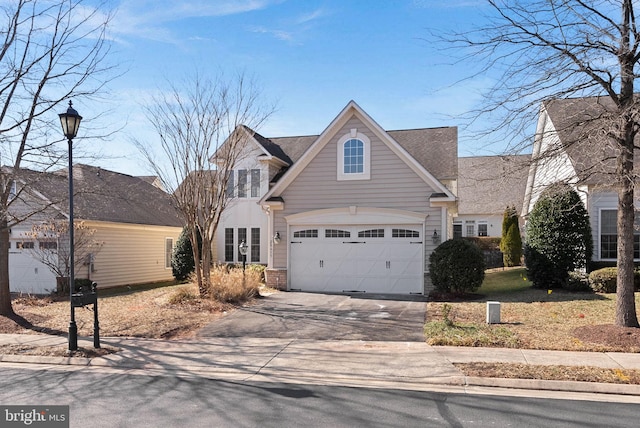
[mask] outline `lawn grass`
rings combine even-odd
[[[595,325],[613,324],[615,315],[615,294],[603,294],[587,292],[568,292],[561,290],[548,291],[532,288],[526,278],[524,267],[506,270],[488,272],[482,286],[477,292],[481,297],[472,301],[429,302],[427,309],[427,322],[425,326],[425,335],[428,343],[434,345],[515,347],[533,349],[585,351],[611,351],[640,352],[640,343],[630,347],[605,345],[600,343],[585,342],[573,335],[576,328]],[[499,301],[501,308],[501,324],[486,325],[486,301]],[[640,308],[640,293],[636,293],[636,305]]]

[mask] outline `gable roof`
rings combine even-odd
[[[141,178],[119,173],[88,165],[78,164],[73,166],[74,186],[74,217],[80,220],[88,220],[135,224],[182,227],[177,211],[171,205],[170,195],[157,187]],[[31,186],[39,194],[53,203],[66,217],[68,214],[68,173],[66,169],[53,172],[43,172],[21,169],[17,179]]]
[[[301,155],[297,160],[282,176],[270,190],[261,200],[261,202],[267,200],[273,195],[281,191],[288,186],[299,173],[303,170],[344,124],[352,117],[357,117],[368,128],[415,172],[438,193],[442,193],[445,198],[455,201],[455,196],[415,157],[411,155],[409,151],[384,130],[352,99],[340,113],[318,137],[311,141],[311,137],[297,137],[297,142],[304,144],[311,143],[305,150],[296,152]],[[407,146],[412,148],[414,152],[423,162],[430,158],[434,164],[440,160],[432,156],[425,156],[426,152],[418,147],[419,140],[416,136],[417,132],[406,132],[396,131],[404,140]],[[441,150],[441,155],[454,155],[453,159],[457,159],[457,128],[453,128],[447,133],[442,133],[454,138],[445,142],[454,146],[449,150]],[[448,174],[441,168],[436,169],[449,178],[455,178],[457,170],[457,162],[449,163],[445,161],[445,165],[450,165],[454,172]],[[289,144],[295,142],[296,140],[289,140]],[[438,133],[433,133],[434,137]]]
[[[457,156],[457,127],[440,127],[438,128],[424,128],[405,130],[394,130],[385,132],[391,137],[404,149],[422,166],[439,180],[446,180],[455,179],[458,171]],[[272,155],[291,165],[298,161],[319,137],[318,135],[266,138],[252,130],[255,140],[260,144]],[[282,175],[278,175],[275,181]]]
[[[542,115],[546,114],[546,119],[551,121],[553,129],[560,141],[560,147],[556,148],[564,151],[569,158],[577,176],[579,183],[586,184],[605,184],[611,181],[610,175],[615,172],[617,155],[619,151],[615,144],[607,136],[605,123],[616,119],[618,114],[612,100],[607,96],[588,97],[546,100],[542,106]],[[636,168],[640,166],[640,158],[635,156]],[[636,147],[640,142],[640,137],[636,137]]]
[[[523,206],[531,155],[511,155],[509,156],[495,156],[463,157],[458,160],[459,171],[458,186],[458,213],[462,215],[467,214],[502,214],[508,206],[514,206],[519,214]]]

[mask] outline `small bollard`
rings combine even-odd
[[[500,324],[500,302],[492,301],[488,301],[487,303],[486,316],[486,320],[487,324]]]

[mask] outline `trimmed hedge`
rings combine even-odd
[[[438,246],[430,256],[430,268],[431,280],[437,291],[447,293],[452,292],[457,293],[472,292],[477,290],[481,285],[484,279],[485,263],[483,252],[471,241],[464,239],[452,239],[445,242]]]
[[[593,271],[589,275],[589,285],[595,292],[606,293],[615,293],[617,288],[617,267],[608,267]],[[636,269],[634,271],[634,287],[636,291],[640,291],[640,270]]]

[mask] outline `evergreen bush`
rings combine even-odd
[[[567,281],[569,272],[586,267],[591,258],[593,249],[591,231],[588,214],[577,193],[566,185],[556,185],[550,187],[541,195],[530,214],[527,224],[527,240],[524,250],[525,261],[528,277],[536,288],[555,288],[562,287]]]
[[[179,236],[173,251],[171,263],[173,276],[178,281],[185,281],[195,269],[195,264],[192,245],[190,241],[190,230],[185,226]],[[199,245],[201,245],[201,241],[199,239]]]
[[[589,285],[593,291],[603,293],[615,293],[617,289],[617,276],[618,272],[617,267],[608,267],[592,271],[589,275]],[[636,291],[640,291],[640,270],[636,268],[634,271],[634,287]]]
[[[436,248],[430,257],[430,273],[432,282],[438,292],[452,293],[463,293],[476,291],[481,285],[484,279],[485,272],[485,262],[483,253],[476,245],[468,240],[460,239],[453,239],[444,242]]]
[[[503,254],[503,265],[509,267],[521,265],[522,251],[522,241],[520,231],[518,214],[514,206],[510,207],[507,207],[504,213],[502,227],[502,234],[500,244],[500,249]]]

